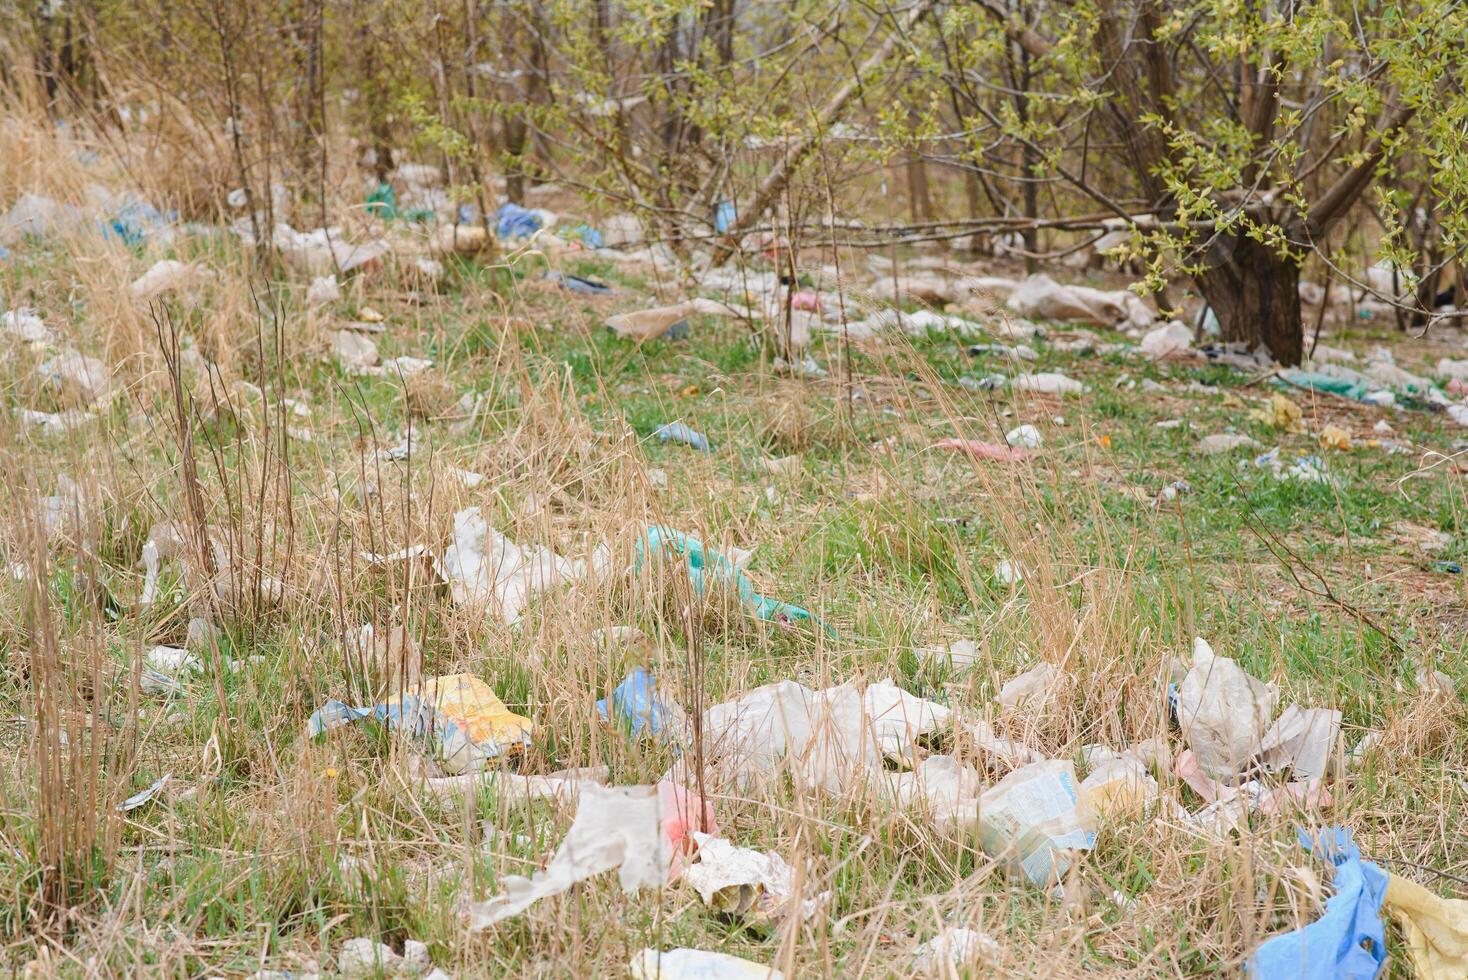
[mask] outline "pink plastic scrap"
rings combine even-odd
[[[966,452],[970,457],[978,461],[1021,462],[1031,457],[1032,453],[1021,447],[953,438],[939,440],[932,448]]]

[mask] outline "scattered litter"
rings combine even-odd
[[[1231,433],[1220,433],[1206,436],[1199,440],[1196,451],[1204,455],[1215,455],[1234,451],[1240,448],[1257,448],[1260,444],[1255,440],[1247,435]]]
[[[1079,394],[1085,392],[1085,385],[1063,374],[1054,372],[1018,374],[1011,383],[1015,390],[1047,394]]]
[[[203,664],[199,659],[184,649],[160,645],[152,648],[146,653],[144,660],[147,667],[158,672],[174,676],[184,673],[198,673],[203,671]]]
[[[1101,326],[1110,326],[1123,322],[1136,327],[1145,327],[1155,320],[1155,314],[1138,295],[1126,290],[1105,291],[1079,285],[1062,285],[1047,276],[1037,274],[1024,279],[1013,288],[1005,302],[1007,308],[1027,318],[1086,322]]]
[[[1043,436],[1035,426],[1030,424],[1025,424],[1012,429],[1006,436],[1006,442],[1012,446],[1018,446],[1032,450],[1039,449],[1043,443]]]
[[[935,974],[946,977],[951,974],[966,975],[966,971],[982,960],[996,958],[1000,952],[1000,945],[992,937],[981,931],[959,927],[944,927],[938,936],[919,945],[912,951],[914,972],[918,974]]]
[[[943,646],[914,648],[914,654],[922,661],[935,661],[948,663],[956,669],[964,669],[974,665],[978,658],[978,648],[974,641],[965,639],[951,642]]]
[[[543,775],[528,775],[488,768],[482,772],[429,778],[425,782],[427,789],[442,801],[461,800],[491,787],[498,799],[513,801],[548,799],[564,804],[577,802],[581,788],[587,784],[605,785],[611,772],[606,765],[562,770]]]
[[[346,725],[371,719],[428,745],[445,772],[457,774],[481,769],[487,760],[522,749],[530,743],[533,722],[510,711],[487,683],[471,674],[457,674],[426,680],[421,686],[373,707],[353,707],[332,699],[311,715],[307,725],[308,735],[314,738]]]
[[[342,292],[337,282],[336,275],[332,274],[324,277],[313,278],[307,290],[306,298],[308,306],[318,308],[337,302],[342,298]]]
[[[611,285],[602,281],[558,271],[551,271],[546,274],[546,279],[554,283],[564,290],[587,295],[610,295],[615,291]]]
[[[1342,428],[1333,424],[1328,424],[1322,430],[1319,437],[1319,442],[1322,448],[1343,451],[1349,451],[1354,447],[1350,434]]]
[[[647,340],[666,335],[673,326],[695,314],[727,317],[748,318],[747,312],[738,310],[726,303],[699,297],[674,305],[618,314],[607,318],[605,324],[619,336],[640,340]]]
[[[339,330],[334,332],[334,351],[339,362],[349,370],[355,370],[373,367],[377,364],[379,357],[376,343],[369,337],[353,330]]]
[[[1035,884],[1045,887],[1055,885],[1069,867],[1066,851],[1092,849],[1096,836],[1088,818],[1079,808],[1080,797],[1071,760],[1047,760],[1018,768],[980,796],[977,810],[979,838],[984,849]]]
[[[675,442],[685,444],[698,451],[706,453],[712,452],[712,446],[706,436],[682,422],[674,422],[661,425],[653,432],[654,437],[663,442]]]
[[[1188,326],[1178,321],[1174,320],[1152,330],[1143,336],[1139,346],[1142,353],[1152,360],[1157,360],[1184,355],[1191,351],[1193,332]]]
[[[787,912],[785,907],[792,897],[794,885],[794,870],[777,854],[737,846],[725,839],[696,831],[693,836],[697,844],[697,861],[689,867],[684,878],[699,894],[704,903],[713,911],[772,925]],[[827,895],[803,901],[800,918],[807,919],[817,911]]]
[[[1044,662],[1012,678],[1003,685],[997,695],[996,700],[1003,708],[1011,710],[1024,709],[1032,712],[1041,711],[1053,701],[1065,680],[1065,675],[1049,662]]]
[[[1080,802],[1092,814],[1101,818],[1141,814],[1160,799],[1160,789],[1158,783],[1148,771],[1145,764],[1130,754],[1124,754],[1101,762],[1092,767],[1079,789]]]
[[[578,882],[616,868],[623,893],[661,886],[667,881],[674,858],[694,829],[716,832],[709,808],[695,795],[664,781],[656,786],[604,787],[589,783],[582,786],[576,816],[567,835],[547,866],[530,878],[510,874],[503,879],[504,894],[470,907],[470,930],[479,931],[516,916],[541,899],[564,892]],[[690,827],[690,818],[704,826]]]
[[[201,264],[165,259],[157,262],[146,272],[130,284],[129,292],[136,302],[148,303],[167,293],[189,290],[213,277],[213,272]]]
[[[685,564],[690,581],[696,594],[704,595],[711,586],[721,586],[731,589],[742,603],[759,619],[784,625],[807,621],[823,626],[822,622],[806,609],[757,594],[748,576],[732,561],[721,553],[705,547],[701,541],[691,535],[654,525],[638,540],[634,570],[639,570],[651,559],[661,557],[679,559]]]
[[[1284,395],[1273,394],[1268,401],[1250,413],[1250,418],[1286,432],[1302,432],[1303,411],[1299,405]]]
[[[457,512],[454,517],[453,542],[435,562],[435,570],[449,584],[451,597],[457,604],[482,609],[498,617],[508,625],[518,622],[533,593],[580,579],[603,564],[604,552],[594,554],[590,563],[562,558],[548,549],[537,547],[521,547],[487,524],[478,507],[469,507]]]
[[[964,452],[976,461],[1020,462],[1030,458],[1030,452],[1026,448],[1007,445],[1003,445],[974,440],[951,438],[945,438],[934,444],[932,449],[954,450]]]
[[[686,948],[677,948],[661,952],[653,948],[645,948],[635,955],[628,965],[632,980],[785,980],[781,971],[729,954]]]
[[[54,341],[54,335],[41,318],[30,310],[22,308],[6,311],[0,319],[0,329],[6,334],[25,343],[36,344],[47,344]]]
[[[535,210],[527,209],[511,202],[502,203],[496,212],[497,234],[502,241],[531,237],[544,226],[544,219],[541,213]]]
[[[1451,980],[1468,976],[1468,901],[1460,899],[1444,899],[1418,884],[1390,872],[1383,903],[1396,920],[1406,942],[1409,958],[1420,980]]]
[[[171,774],[167,774],[158,779],[143,790],[129,797],[117,805],[116,809],[120,812],[129,812],[137,809],[152,801],[166,786],[171,778]]]
[[[1013,586],[1019,584],[1023,581],[1023,574],[1018,564],[1006,558],[995,565],[994,575],[997,581],[1006,586]]]
[[[1236,775],[1253,754],[1272,717],[1277,696],[1273,689],[1252,677],[1230,658],[1217,656],[1205,640],[1195,637],[1193,645],[1193,665],[1179,686],[1177,716],[1185,740],[1194,753],[1203,772],[1216,779],[1228,779]]]
[[[37,374],[46,385],[59,394],[83,405],[91,405],[107,397],[112,392],[112,382],[109,369],[101,360],[85,356],[74,350],[68,350],[40,364],[36,370]]]
[[[1276,479],[1291,479],[1309,483],[1333,483],[1332,479],[1326,471],[1324,459],[1315,455],[1304,455],[1288,465],[1280,457],[1280,449],[1276,447],[1255,457],[1252,464],[1257,468],[1268,469]]]
[[[1334,867],[1334,895],[1327,900],[1325,910],[1319,919],[1298,929],[1266,940],[1246,962],[1249,974],[1262,980],[1375,980],[1386,957],[1385,932],[1379,910],[1388,888],[1388,876],[1373,863],[1363,861],[1347,830],[1326,827],[1315,843]],[[1312,840],[1302,831],[1299,838],[1308,849],[1312,849]]]
[[[644,668],[639,667],[628,674],[609,696],[596,702],[597,709],[602,718],[623,727],[634,737],[649,736],[666,741],[683,742],[689,731],[688,719],[683,709],[672,700],[661,696],[654,676]]]

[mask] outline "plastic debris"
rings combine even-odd
[[[1295,778],[1305,780],[1320,779],[1326,775],[1341,728],[1342,716],[1340,711],[1324,709],[1303,709],[1292,703],[1283,711],[1260,741],[1256,753],[1261,764],[1272,770],[1290,769]]]
[[[1079,806],[1080,797],[1071,760],[1046,760],[1017,769],[979,797],[978,824],[980,843],[990,855],[1003,860],[1012,871],[1023,873],[1031,883],[1047,887],[1057,883],[1069,866],[1066,850],[1091,850],[1096,837],[1089,815]]]
[[[920,647],[913,651],[920,661],[936,661],[949,663],[956,669],[965,669],[974,665],[978,658],[978,648],[974,641],[965,639],[951,642],[942,646]]]
[[[602,281],[558,271],[547,272],[546,279],[553,282],[561,288],[568,291],[588,295],[610,295],[615,291],[611,285]]]
[[[1081,804],[1091,813],[1098,817],[1108,818],[1120,815],[1139,815],[1160,800],[1160,788],[1142,761],[1129,754],[1122,755],[1102,761],[1093,766],[1079,789]]]
[[[1390,873],[1383,903],[1400,927],[1407,945],[1409,958],[1420,980],[1457,980],[1468,975],[1468,900],[1444,899],[1418,884]]]
[[[106,398],[112,391],[112,382],[109,368],[100,360],[85,356],[74,350],[68,350],[40,364],[36,370],[38,376],[49,388],[81,405],[92,405]]]
[[[477,794],[483,789],[492,789],[498,799],[516,801],[548,799],[563,803],[573,803],[578,800],[580,788],[586,784],[605,785],[611,772],[605,765],[561,770],[542,775],[528,775],[488,768],[481,772],[429,778],[425,780],[426,788],[439,799],[447,801],[458,800]]]
[[[622,726],[634,737],[650,736],[664,741],[682,742],[688,731],[688,719],[682,708],[673,701],[660,695],[654,676],[644,668],[639,667],[630,672],[608,697],[597,701],[596,706],[602,718]]]
[[[1373,863],[1363,861],[1347,830],[1326,827],[1318,838],[1319,849],[1334,866],[1334,895],[1327,900],[1323,915],[1308,925],[1265,941],[1247,961],[1248,974],[1261,980],[1375,980],[1386,957],[1385,931],[1379,911],[1388,887],[1387,875]],[[1302,844],[1311,849],[1311,840],[1302,830],[1300,837]]]
[[[1004,559],[997,563],[994,570],[994,578],[1001,584],[1012,587],[1021,583],[1024,578],[1022,570],[1016,562],[1008,559]]]
[[[605,324],[619,336],[639,340],[648,340],[666,335],[678,323],[695,314],[725,317],[748,318],[748,313],[720,301],[699,297],[678,304],[613,315],[606,319]]]
[[[712,446],[706,436],[682,422],[674,422],[661,425],[652,434],[660,441],[682,443],[700,452],[712,452]]]
[[[1018,446],[1032,450],[1039,449],[1043,443],[1043,437],[1038,428],[1030,424],[1025,424],[1015,428],[1005,435],[1006,442],[1011,446]]]
[[[22,308],[6,311],[0,318],[0,332],[23,342],[31,344],[46,344],[54,341],[54,334],[39,316],[29,309]]]
[[[201,264],[183,262],[178,260],[166,259],[157,262],[146,272],[130,284],[129,293],[135,301],[145,303],[150,302],[167,293],[192,289],[199,284],[212,278],[213,272]]]
[[[545,548],[519,546],[487,524],[477,506],[457,511],[454,518],[453,542],[434,563],[437,573],[449,583],[451,598],[458,604],[485,610],[510,625],[518,622],[530,598],[535,592],[580,579],[604,561],[603,552],[594,553],[589,569],[585,562],[566,559]]]
[[[993,959],[1001,952],[997,941],[984,932],[962,927],[944,927],[937,936],[917,946],[912,952],[914,972],[920,974],[937,974],[945,977],[951,974],[963,975],[964,971],[987,958]]]
[[[1216,779],[1232,779],[1252,756],[1272,717],[1276,699],[1274,690],[1251,676],[1229,658],[1216,655],[1205,640],[1196,637],[1193,644],[1193,665],[1179,686],[1177,716],[1184,738],[1196,756],[1202,771]]]
[[[1174,320],[1152,330],[1143,336],[1139,346],[1142,353],[1152,360],[1157,360],[1184,355],[1190,352],[1193,335],[1192,331],[1187,325]]]
[[[1042,710],[1053,701],[1065,679],[1065,675],[1049,662],[1044,662],[1012,678],[1001,687],[996,699],[1001,706],[1010,710],[1024,709],[1033,712]]]
[[[342,296],[335,274],[326,276],[313,278],[307,290],[306,299],[308,306],[315,308],[326,306],[339,301]]]
[[[1030,451],[1022,447],[1009,445],[1002,445],[974,440],[947,438],[936,442],[932,448],[964,452],[976,461],[1020,462],[1030,458]]]
[[[153,800],[166,786],[171,779],[171,774],[163,776],[138,793],[134,794],[117,805],[116,809],[120,812],[130,812],[142,807]]]
[[[806,609],[757,594],[748,576],[723,554],[705,547],[703,543],[693,536],[660,526],[653,526],[637,541],[634,571],[639,570],[653,558],[673,558],[684,562],[695,594],[702,595],[711,587],[722,586],[731,589],[739,600],[760,620],[786,625],[807,621],[825,626],[819,619]],[[835,634],[828,626],[826,631]]]
[[[1005,302],[1006,307],[1024,317],[1064,321],[1077,321],[1106,326],[1124,322],[1137,327],[1148,326],[1157,316],[1138,295],[1127,290],[1105,291],[1078,285],[1061,285],[1046,275],[1033,275],[1018,283],[1009,294]]]
[[[781,971],[729,954],[686,948],[678,948],[662,951],[652,948],[645,948],[635,955],[628,965],[632,980],[785,980]]]
[[[1268,401],[1250,413],[1250,418],[1286,432],[1302,432],[1303,411],[1299,405],[1284,395],[1273,394]]]
[[[486,682],[470,674],[459,674],[430,679],[403,695],[371,707],[353,707],[332,699],[311,715],[307,727],[309,737],[317,737],[342,726],[371,719],[428,745],[445,772],[457,774],[481,769],[487,760],[522,749],[530,743],[533,722],[510,711]]]
[[[504,894],[470,907],[470,929],[480,931],[520,914],[542,898],[562,893],[585,879],[617,868],[623,893],[659,887],[667,881],[673,861],[693,830],[716,832],[710,811],[696,795],[664,781],[656,786],[602,787],[589,783],[582,786],[576,816],[567,835],[547,866],[530,878],[514,875],[504,877]]]
[[[356,937],[345,942],[337,956],[337,974],[345,980],[367,980],[371,978],[384,977],[399,980],[422,977],[428,980],[447,976],[443,972],[433,968],[427,944],[414,940],[406,940],[403,945],[404,953],[398,954],[387,945],[365,937]]]
[[[150,649],[145,656],[145,663],[148,668],[166,674],[176,676],[183,673],[197,673],[203,671],[203,664],[199,659],[185,649],[159,645]]]
[[[1257,448],[1260,444],[1250,436],[1234,433],[1220,433],[1206,436],[1199,440],[1196,448],[1198,452],[1204,455],[1215,455],[1234,451],[1240,448]]]
[[[1082,393],[1086,390],[1083,384],[1063,374],[1055,372],[1017,374],[1011,383],[1014,390],[1057,395]]]
[[[353,330],[339,330],[334,332],[333,345],[335,354],[339,362],[350,371],[373,367],[377,364],[379,357],[377,345],[371,338]]]
[[[1322,448],[1348,452],[1353,446],[1352,439],[1349,432],[1338,426],[1329,423],[1322,430],[1319,436],[1319,442]]]
[[[713,911],[772,924],[786,913],[786,907],[793,895],[794,871],[779,855],[737,846],[722,838],[696,832],[692,835],[697,845],[697,861],[690,866],[684,877],[688,884],[698,892],[705,905]],[[803,902],[800,917],[809,918],[819,907],[823,899],[818,897]]]
[[[544,226],[544,218],[538,211],[527,209],[511,202],[504,202],[496,211],[497,235],[503,241],[531,237]]]

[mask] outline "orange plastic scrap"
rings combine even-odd
[[[1452,980],[1468,976],[1468,901],[1442,898],[1422,886],[1391,873],[1383,902],[1402,930],[1416,975],[1424,980]]]

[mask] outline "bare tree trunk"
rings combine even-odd
[[[1303,326],[1298,288],[1300,268],[1292,259],[1280,256],[1276,250],[1249,237],[1222,239],[1215,247],[1212,264],[1196,277],[1199,287],[1218,319],[1223,341],[1246,343],[1251,349],[1263,344],[1280,364],[1291,366],[1299,364],[1303,356]]]

